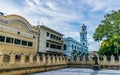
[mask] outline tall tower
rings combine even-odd
[[[87,46],[87,29],[85,25],[83,24],[80,29],[80,40],[81,44],[84,44],[82,45]]]

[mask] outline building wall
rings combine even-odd
[[[40,43],[39,52],[46,52],[46,32],[47,34],[46,30],[45,30],[41,28],[40,29],[40,42],[39,40]]]
[[[52,52],[56,52],[60,50],[62,53],[63,51],[63,49],[57,49],[51,48],[50,49],[50,44],[54,44],[55,45],[61,46],[61,48],[62,48],[63,44],[63,40],[62,42],[63,38],[62,35],[57,34],[55,30],[55,32],[47,27],[48,28],[43,28],[41,25],[40,30],[40,42],[39,40],[40,44],[39,47],[40,45],[39,52],[49,52],[47,51]],[[61,41],[55,40],[57,39],[53,39],[50,37],[51,35],[52,34],[53,34],[59,37],[61,37]],[[49,47],[46,47],[46,44],[49,43]],[[47,37],[47,33],[49,33],[49,36],[48,35]]]
[[[26,20],[20,16],[16,15],[9,15],[7,16],[0,16],[0,36],[2,36],[9,37],[14,39],[13,42],[14,43],[6,43],[6,41],[2,42],[0,42],[0,47],[1,45],[0,49],[3,54],[8,54],[12,52],[13,53],[19,54],[23,53],[27,54],[31,53],[35,53],[37,50],[37,42],[38,44],[37,40],[36,36],[37,38],[37,31],[32,28],[32,26],[26,21],[28,20]],[[33,43],[33,46],[32,47],[28,46],[23,46],[21,41],[20,44],[21,45],[15,44],[14,44],[15,39],[18,39],[22,41],[22,40],[27,41],[28,44],[28,41]],[[35,32],[32,32],[33,31]]]
[[[66,46],[67,47],[64,53],[69,57],[67,58],[71,58],[74,54],[74,56],[79,56],[77,55],[84,56],[82,55],[83,53],[87,54],[88,52],[88,51],[87,47],[78,42],[70,37],[66,38],[64,38],[64,43]]]

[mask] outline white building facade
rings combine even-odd
[[[64,52],[66,56],[67,56],[70,60],[72,56],[76,57],[80,56],[82,59],[83,55],[84,55],[88,56],[89,52],[88,54],[87,40],[87,33],[86,26],[84,24],[81,26],[80,35],[80,42],[79,42],[75,40],[70,37],[64,38],[64,49],[65,51]]]

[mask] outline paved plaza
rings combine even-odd
[[[67,69],[62,69],[51,71],[38,73],[34,74],[30,74],[33,75],[120,75],[120,70],[112,70],[106,69],[96,70],[85,68],[65,68]]]

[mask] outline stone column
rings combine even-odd
[[[60,64],[59,60],[59,56],[57,54],[56,56],[57,60],[57,64]]]
[[[21,55],[21,61],[20,59],[21,64],[25,64],[26,59],[25,61],[25,55]]]
[[[65,64],[65,56],[63,56],[63,64]]]
[[[77,64],[80,64],[80,56],[77,56]]]
[[[30,54],[29,59],[29,63],[33,63],[33,59],[34,55]]]
[[[109,65],[107,63],[107,58],[105,54],[103,57],[103,63],[101,64],[105,65]]]
[[[74,56],[72,55],[69,63],[72,64],[74,64],[75,63],[74,58]]]
[[[36,61],[37,64],[40,64],[40,56],[38,54],[36,57],[37,60]]]
[[[120,56],[118,57],[119,59],[118,64],[120,67],[120,62],[119,64],[120,60]]]
[[[10,57],[10,64],[15,64],[15,54],[11,54]]]
[[[55,57],[56,56],[52,55],[52,63],[50,64],[54,65],[55,63]]]
[[[68,60],[66,56],[65,57],[65,64],[69,63],[68,62]]]
[[[42,54],[42,59],[43,57],[42,64],[45,65],[46,65],[46,58],[45,54]]]
[[[97,55],[98,59],[98,64],[102,64],[101,63],[99,55]]]
[[[89,60],[89,64],[93,65],[94,63],[94,61],[92,57],[90,57]]]
[[[5,56],[1,55],[0,56],[0,64],[3,64],[3,57]]]
[[[82,64],[86,64],[86,59],[85,54],[83,57]]]
[[[62,64],[63,60],[62,62],[62,56],[59,56],[60,60],[60,64]]]
[[[113,55],[111,55],[111,59],[110,63],[111,61],[111,65],[115,65],[115,59]]]
[[[47,56],[48,60],[47,58],[47,65],[51,65],[51,59],[49,53]]]

